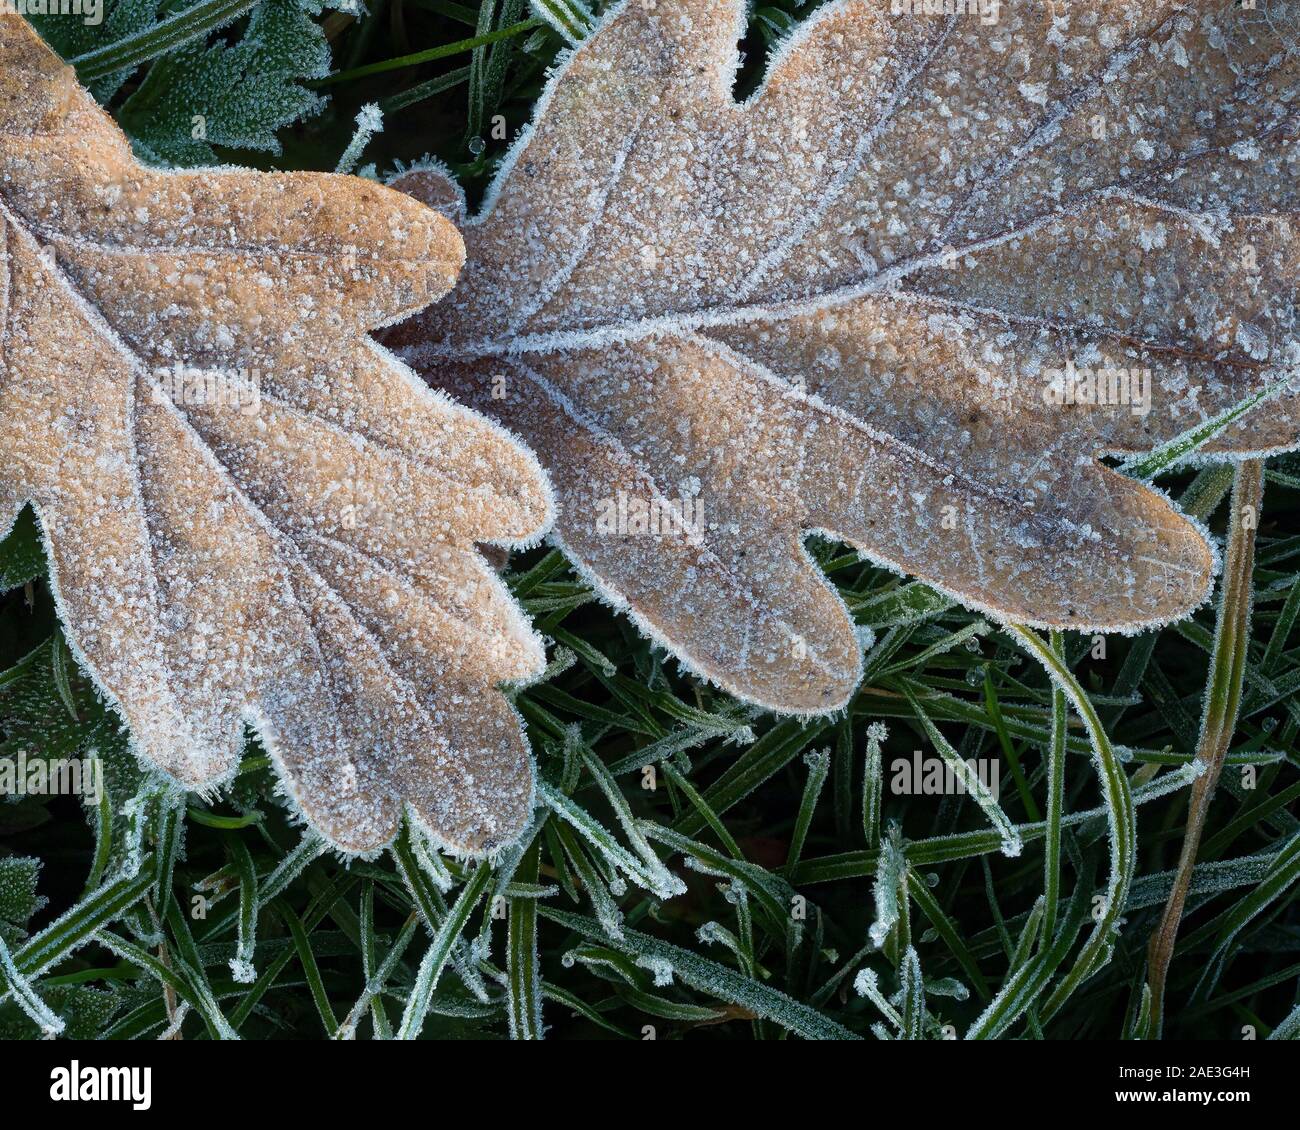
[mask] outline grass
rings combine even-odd
[[[40,1035],[42,1025],[97,1038],[553,1038],[692,1039],[869,1038],[1229,1039],[1300,1036],[1300,745],[1300,460],[1282,456],[1264,465],[1258,522],[1240,527],[1249,492],[1223,467],[1158,480],[1230,543],[1228,595],[1180,625],[1126,639],[996,629],[930,590],[869,566],[844,547],[816,541],[812,549],[856,616],[878,636],[864,683],[843,716],[802,722],[765,715],[691,679],[600,603],[557,553],[541,549],[510,562],[508,584],[553,645],[551,677],[517,696],[538,760],[546,809],[526,840],[488,868],[441,859],[411,830],[376,861],[345,863],[285,817],[265,754],[251,743],[234,786],[216,800],[178,795],[141,772],[62,643],[31,521],[0,547],[0,756],[99,753],[107,786],[103,804],[26,796],[0,806],[0,1037]],[[563,40],[512,0],[493,6],[387,0],[361,19],[323,14],[335,62],[326,111],[285,133],[280,167],[333,168],[348,145],[357,108],[371,101],[390,107],[386,128],[365,150],[364,163],[439,155],[477,196],[509,136],[525,122]],[[899,795],[895,778],[917,748],[953,763],[997,764],[1000,794]],[[755,10],[740,87],[755,82],[766,44],[804,10],[792,0]],[[175,39],[183,14],[152,39],[138,34],[125,51]]]

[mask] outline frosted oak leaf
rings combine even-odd
[[[960,15],[924,15],[925,4],[838,0],[812,14],[770,62],[764,84],[744,103],[732,95],[746,5],[738,0],[625,0],[556,73],[479,213],[464,224],[469,261],[453,296],[388,338],[431,381],[504,420],[536,449],[558,492],[557,540],[601,589],[690,667],[746,699],[798,714],[841,708],[861,675],[861,652],[845,607],[802,550],[806,534],[821,530],[996,617],[1044,626],[1130,631],[1185,615],[1207,596],[1215,564],[1208,540],[1162,495],[1103,466],[1100,455],[1145,451],[1233,405],[1295,364],[1296,59],[1263,21],[1244,22],[1232,4],[1030,3],[955,6]],[[1294,445],[1295,409],[1280,401],[1219,436],[1204,453],[1246,455]],[[397,186],[446,208],[453,187],[432,169],[413,170]],[[691,525],[653,520],[692,499]]]
[[[544,661],[540,644],[475,546],[530,540],[549,520],[548,488],[535,460],[498,427],[432,391],[370,339],[368,331],[412,314],[451,288],[464,255],[460,239],[445,218],[395,191],[354,178],[212,169],[187,174],[152,171],[133,162],[126,139],[19,16],[0,16],[0,454],[0,531],[8,530],[25,504],[34,504],[46,539],[56,600],[75,654],[127,723],[137,752],[189,788],[206,789],[230,777],[249,725],[262,738],[295,805],[339,848],[372,851],[392,838],[405,805],[447,849],[481,854],[513,838],[530,815],[534,784],[518,718],[495,684],[534,676]]]

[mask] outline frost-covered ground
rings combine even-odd
[[[60,631],[37,530],[28,512],[0,550],[0,761],[100,760],[106,785],[92,806],[33,787],[0,808],[0,1034],[291,1036],[621,1036],[675,1038],[1019,1036],[1099,1040],[1154,1032],[1148,946],[1181,874],[1189,886],[1164,990],[1163,1035],[1190,1040],[1299,1035],[1300,713],[1299,461],[1283,454],[1266,462],[1262,504],[1214,463],[1157,480],[1222,551],[1232,531],[1255,551],[1232,591],[1179,623],[1138,634],[1028,634],[966,610],[954,600],[1050,624],[1032,609],[1075,582],[1081,606],[1126,605],[1133,621],[1163,620],[1168,600],[1132,574],[1134,553],[1096,566],[1086,547],[1125,530],[1088,527],[1049,563],[1039,529],[982,527],[967,571],[937,555],[913,567],[951,595],[898,576],[892,554],[812,535],[804,561],[791,534],[777,577],[825,575],[834,589],[803,650],[750,664],[743,614],[768,598],[742,570],[736,609],[655,600],[684,578],[678,541],[633,540],[613,582],[595,543],[516,554],[504,580],[549,646],[544,677],[512,695],[538,762],[538,817],[521,842],[477,867],[447,856],[417,826],[373,859],[344,861],[285,807],[271,758],[251,739],[228,790],[184,797],[142,772]],[[101,28],[38,21],[150,161],[387,173],[438,160],[477,204],[541,96],[547,70],[597,22],[572,1],[391,4],[362,16],[271,0],[164,53],[153,0],[121,0]],[[672,315],[657,331],[707,335],[724,357],[803,357],[816,388],[796,387],[780,407],[823,391],[851,355],[819,296],[799,315],[818,320],[816,349],[771,326],[745,336],[698,276],[671,278],[680,241],[636,240],[623,275],[577,287],[590,322],[564,348],[628,347],[601,326]],[[1258,273],[1289,237],[1183,263],[1205,270],[1174,304],[1152,264],[1183,236],[1232,237],[1204,226],[1184,182],[1174,211],[1152,220],[1149,196],[1114,196],[1080,238],[1091,248],[1133,225],[1137,259],[1115,263],[1117,294],[1156,294],[1132,327],[1203,331],[1226,307],[1207,298],[1213,275],[1236,303],[1288,280]],[[942,465],[1020,485],[1034,457],[1004,440],[980,447],[981,428],[898,388],[860,393],[838,406],[895,426]],[[1039,346],[948,322],[947,312],[873,312],[872,363],[893,372],[883,336],[904,331],[934,369],[966,359],[986,374]],[[719,545],[718,517],[761,530],[785,496],[761,480],[773,443],[731,477],[758,502],[719,501],[688,443],[650,453],[677,510],[701,497],[705,538]],[[889,273],[883,244],[905,242],[946,191],[890,178],[894,217],[874,216],[806,262],[873,280]],[[1206,38],[1215,59],[1259,61],[1253,37],[1273,36],[1281,75],[1297,28],[1295,4],[1262,2]],[[734,92],[747,99],[761,82],[764,61],[818,5],[781,0],[750,12]],[[721,121],[688,121],[691,181],[707,199],[736,157],[765,159]],[[673,434],[662,405],[638,396],[648,371],[626,364],[600,418],[624,417],[626,451]],[[1294,317],[1292,278],[1260,326],[1241,322],[1224,355],[1258,371]],[[776,240],[759,260],[734,211],[722,228],[741,235],[727,264],[749,279],[723,296],[738,307],[798,248]],[[1017,100],[990,106],[990,118],[1052,114],[1054,92],[1011,50],[998,80]],[[1211,748],[1226,751],[1193,869],[1178,867],[1185,827]],[[1119,168],[1155,160],[1164,122],[1158,101],[1124,121]],[[1126,60],[1138,84],[1185,63],[1193,25]],[[621,88],[594,86],[578,102],[588,133],[624,128]],[[445,317],[491,337],[502,289],[470,289]],[[1091,501],[1074,464],[1042,472],[1046,501],[1066,514]],[[788,670],[824,672],[836,712],[809,711],[781,677]],[[505,312],[513,340],[532,317],[549,333],[548,307],[578,270]],[[830,104],[809,114],[799,138],[811,165],[843,124]],[[524,255],[504,255],[499,287],[525,283],[547,249],[527,229]],[[1014,208],[979,208],[977,189],[960,215],[979,240]],[[739,397],[709,387],[692,427],[719,425]],[[1246,113],[1289,102],[1291,90],[1232,89]],[[1267,155],[1240,140],[1224,150],[1231,169],[1259,170]],[[1161,371],[1174,401],[1188,405],[1190,364]],[[625,280],[637,274],[669,279],[658,306]],[[978,569],[1001,551],[1014,561],[1001,589]],[[1214,738],[1236,683],[1243,687],[1235,730]],[[621,169],[639,152],[623,130],[606,156]],[[577,394],[604,375],[585,365],[561,374]],[[1288,401],[1269,401],[1260,425],[1286,431]],[[557,196],[527,205],[574,205],[524,165],[515,171]],[[407,356],[455,355],[449,333]],[[1046,448],[1067,451],[1080,433],[1048,429]],[[929,286],[944,291],[954,278],[938,253]],[[1073,358],[1081,369],[1109,363],[1085,342]],[[641,537],[625,502],[615,535]],[[574,403],[543,377],[548,409]],[[516,405],[511,426],[523,434],[538,421]],[[810,207],[795,231],[811,232],[825,210]],[[632,193],[618,215],[654,209]],[[1045,294],[1059,260],[1027,289]],[[926,40],[914,70],[945,48]],[[659,81],[650,55],[633,77]],[[1142,426],[1126,395],[1122,425]],[[795,718],[767,712],[783,694]],[[1250,192],[1251,170],[1225,196]],[[1011,293],[994,271],[988,293]]]

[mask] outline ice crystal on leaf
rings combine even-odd
[[[191,166],[217,163],[213,146],[281,153],[276,131],[320,110],[325,100],[301,85],[302,81],[323,78],[330,70],[329,44],[324,33],[299,0],[266,0],[252,11],[245,32],[236,43],[196,41],[162,57],[152,65],[145,80],[124,104],[118,118],[142,157],[149,162]]]
[[[0,398],[0,531],[8,531],[27,502],[35,506],[50,556],[50,579],[74,654],[126,721],[137,753],[192,790],[216,786],[234,771],[250,725],[272,753],[286,790],[309,820],[339,848],[370,851],[390,840],[407,805],[441,846],[468,853],[489,852],[517,834],[532,813],[533,777],[517,714],[494,686],[540,672],[543,650],[475,545],[513,545],[534,537],[550,518],[547,485],[535,461],[498,427],[429,390],[367,336],[441,297],[454,282],[464,250],[447,220],[404,196],[366,181],[327,175],[151,171],[134,162],[124,136],[20,17],[0,15]]]
[[[1294,360],[1295,56],[1264,22],[1242,23],[1230,3],[1002,2],[996,18],[926,15],[889,0],[837,0],[819,9],[783,45],[755,96],[739,103],[732,94],[746,5],[739,0],[625,0],[558,69],[481,211],[464,226],[469,260],[455,294],[390,337],[434,385],[455,392],[517,430],[537,451],[558,490],[557,540],[606,595],[694,670],[750,701],[798,714],[842,708],[861,675],[861,649],[845,607],[802,549],[807,534],[822,531],[1001,620],[1100,630],[1133,630],[1183,616],[1205,599],[1216,562],[1207,538],[1159,492],[1103,466],[1100,455],[1146,452],[1274,382]],[[1254,454],[1292,446],[1298,433],[1292,400],[1282,400],[1219,433],[1201,454]],[[465,207],[436,169],[411,170],[397,185],[459,217]]]
[[[0,941],[12,945],[16,940],[25,936],[24,929],[28,921],[44,904],[44,899],[36,893],[41,864],[38,859],[12,856],[0,860]]]
[[[218,163],[213,146],[280,153],[276,131],[322,110],[326,99],[303,86],[304,81],[322,78],[330,71],[329,41],[314,16],[322,6],[309,0],[261,0],[244,20],[214,36],[198,35],[159,57],[143,73],[133,64],[89,83],[90,91],[104,104],[132,77],[139,81],[116,115],[141,158],[150,164],[195,166]],[[57,3],[49,15],[29,15],[31,22],[64,59],[76,59],[156,29],[176,14],[159,0],[113,0],[105,5],[103,22],[95,26],[59,13]]]

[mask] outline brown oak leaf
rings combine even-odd
[[[1099,456],[1147,451],[1278,381],[1296,363],[1296,53],[1277,31],[1296,20],[1226,2],[1138,4],[1125,0],[937,4],[894,0],[835,0],[811,15],[770,62],[764,83],[743,103],[733,95],[746,10],[743,0],[625,0],[556,72],[479,213],[464,223],[468,262],[454,295],[387,338],[432,382],[503,420],[536,449],[558,491],[557,540],[605,595],[688,666],[743,698],[794,714],[841,708],[861,676],[861,649],[846,608],[803,550],[803,538],[819,530],[1002,620],[1093,630],[1134,630],[1184,616],[1207,597],[1216,563],[1208,538],[1160,492],[1104,466]],[[1292,447],[1298,430],[1291,401],[1278,401],[1220,433],[1200,455],[1239,456]],[[415,169],[395,183],[444,208],[452,188],[434,169]]]
[[[231,777],[250,726],[272,754],[286,792],[316,828],[345,851],[373,851],[393,837],[405,805],[445,848],[481,854],[513,838],[531,815],[531,762],[514,709],[494,686],[538,673],[543,649],[475,544],[513,545],[534,537],[549,519],[548,486],[534,459],[496,425],[434,393],[367,336],[444,295],[463,261],[462,242],[445,218],[391,189],[348,177],[221,170],[155,172],[133,161],[126,138],[19,16],[0,15],[0,399],[0,531],[33,503],[46,537],[54,592],[74,653],[127,723],[137,753],[190,789],[207,789]]]

